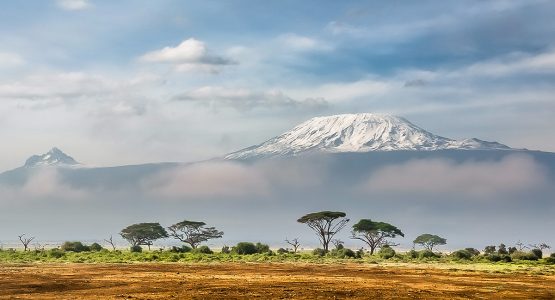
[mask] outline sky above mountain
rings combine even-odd
[[[555,44],[554,2],[550,1],[251,1],[169,1],[31,0],[27,1],[5,1],[0,4],[0,122],[0,170],[18,167],[30,156],[57,146],[86,164],[103,166],[163,161],[193,161],[218,156],[267,140],[312,117],[342,113],[376,112],[398,115],[433,133],[456,139],[470,137],[501,142],[513,147],[555,151],[555,140],[551,138],[555,127]]]

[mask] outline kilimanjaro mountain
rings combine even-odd
[[[488,142],[473,138],[461,140],[456,140],[436,135],[425,130],[400,117],[389,115],[363,113],[361,114],[346,114],[312,118],[288,131],[261,144],[244,149],[227,155],[225,159],[241,159],[260,158],[278,156],[294,156],[305,153],[355,153],[377,151],[423,151],[446,150],[516,150],[496,142]]]

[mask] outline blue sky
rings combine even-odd
[[[110,165],[162,161],[189,161],[209,158],[263,141],[313,116],[358,112],[375,112],[401,115],[431,132],[453,138],[474,137],[502,142],[514,147],[555,151],[553,136],[555,105],[555,47],[554,3],[549,1],[286,1],[162,1],[31,0],[3,2],[0,6],[0,127],[3,145],[0,149],[0,170],[18,167],[29,156],[57,146],[88,165]]]

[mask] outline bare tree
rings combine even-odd
[[[541,243],[539,244],[529,244],[529,247],[542,250],[542,251],[546,249],[550,249],[552,247],[545,243]]]
[[[286,237],[285,242],[293,247],[293,252],[296,253],[297,253],[297,251],[300,246],[300,241],[299,243],[298,238],[295,238],[291,240],[288,240]]]
[[[116,249],[116,248],[115,244],[113,240],[113,236],[112,235],[108,238],[110,239],[104,239],[105,242],[111,245],[111,246],[114,252]]]
[[[28,249],[28,247],[31,242],[31,241],[35,239],[35,237],[25,238],[24,236],[27,234],[23,234],[18,236],[20,240],[24,247],[24,251],[27,251]]]
[[[519,240],[515,245],[517,246],[519,251],[523,251],[524,249],[528,248],[526,245]]]

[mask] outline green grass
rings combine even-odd
[[[354,263],[393,266],[408,266],[418,268],[432,267],[466,271],[477,271],[501,273],[511,273],[515,272],[531,274],[555,275],[555,265],[549,264],[542,260],[534,261],[492,262],[476,257],[472,260],[456,260],[449,256],[442,256],[438,258],[414,259],[404,254],[398,254],[390,259],[383,259],[376,255],[372,256],[366,255],[361,258],[339,258],[328,255],[321,257],[310,253],[286,254],[265,253],[261,254],[243,255],[219,253],[210,254],[192,253],[178,253],[167,251],[146,251],[139,253],[133,253],[129,251],[112,251],[104,250],[96,252],[64,252],[59,249],[40,251],[28,251],[0,250],[0,263],[143,263],[147,262],[170,263],[214,263],[237,262],[279,262],[302,263],[333,263],[337,264]]]

